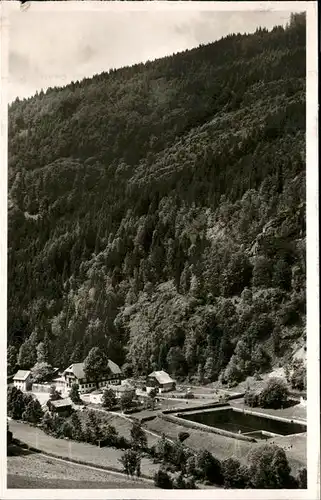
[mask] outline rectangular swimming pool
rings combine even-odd
[[[266,439],[274,435],[287,435],[306,432],[306,424],[277,419],[253,414],[230,408],[223,409],[198,411],[196,412],[177,414],[180,418],[235,433],[247,435],[261,439]]]

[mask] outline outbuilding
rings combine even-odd
[[[148,392],[155,388],[160,393],[170,391],[175,389],[176,385],[175,381],[173,380],[167,372],[162,370],[160,371],[154,371],[147,377],[146,390]]]
[[[13,380],[13,382],[14,386],[24,392],[25,392],[31,389],[32,385],[31,378],[31,371],[29,370],[18,370],[18,372],[14,375]]]
[[[72,410],[72,402],[70,398],[63,398],[65,399],[56,400],[52,401],[48,399],[47,405],[48,409],[53,413],[57,413],[61,416],[68,416],[71,414]]]

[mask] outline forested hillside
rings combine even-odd
[[[13,102],[9,110],[8,315],[8,370],[31,367],[36,361],[38,343],[43,342],[42,359],[61,367],[83,360],[93,346],[103,346],[111,359],[124,365],[125,373],[145,374],[155,368],[165,368],[175,376],[231,382],[243,380],[247,375],[270,369],[278,360],[288,360],[296,343],[303,342],[305,330],[305,17],[295,14],[286,28],[260,29],[249,35],[232,34],[214,43],[148,63],[116,70]]]

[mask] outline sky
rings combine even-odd
[[[187,10],[178,7],[165,11],[158,9],[131,12],[107,9],[76,11],[75,9],[66,11],[56,9],[51,11],[37,10],[33,6],[22,12],[17,2],[10,2],[10,11],[8,15],[9,33],[9,59],[8,66],[9,76],[7,92],[9,102],[18,97],[28,97],[51,86],[62,86],[72,81],[79,80],[107,70],[150,60],[195,47],[202,43],[212,42],[232,32],[254,32],[258,26],[270,28],[276,25],[284,24],[288,21],[290,13],[273,11],[235,12],[222,12]]]

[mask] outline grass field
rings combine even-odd
[[[29,426],[28,424],[12,421],[10,423],[10,429],[13,433],[13,437],[24,443],[48,453],[51,453],[59,457],[79,460],[84,461],[92,465],[111,467],[116,468],[121,471],[123,467],[119,461],[124,451],[109,447],[101,448],[90,444],[74,442],[66,439],[57,439],[46,434],[40,428]],[[158,468],[149,458],[142,457],[141,468],[142,474],[152,477]]]
[[[99,471],[85,467],[58,461],[49,457],[34,453],[30,453],[19,456],[8,457],[7,462],[7,484],[8,488],[26,488],[81,489],[132,488],[154,488],[153,484],[137,480],[132,480],[102,471]]]

